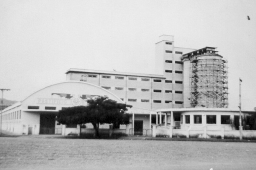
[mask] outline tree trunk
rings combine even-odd
[[[99,125],[95,123],[92,123],[95,130],[95,137],[99,137],[98,138],[100,137],[99,132]]]

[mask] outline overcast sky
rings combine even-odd
[[[239,97],[239,77],[242,77],[242,109],[253,110],[256,104],[256,0],[250,0],[142,0],[103,0],[99,1],[93,0],[0,0],[0,88],[8,88],[12,90],[4,93],[4,98],[12,100],[22,100],[29,95],[38,90],[52,84],[62,82],[66,80],[65,72],[70,68],[105,70],[112,71],[113,69],[124,72],[154,73],[155,45],[160,35],[173,35],[175,40],[175,46],[199,49],[208,46],[217,47],[218,53],[228,60],[229,72],[229,103],[230,108],[238,109]],[[250,21],[246,17],[250,15]]]

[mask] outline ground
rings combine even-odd
[[[213,170],[225,169],[256,169],[256,163],[255,159],[256,151],[256,143],[230,142],[216,142],[194,141],[176,141],[142,140],[113,140],[77,139],[38,137],[0,137],[0,169],[48,169],[70,169],[74,170],[81,169],[102,169],[106,170],[119,169],[127,170],[130,169],[151,170],[156,169],[160,170],[165,169],[170,169],[209,170],[213,167]]]

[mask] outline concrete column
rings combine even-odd
[[[66,125],[62,125],[62,136],[65,136],[66,130]]]
[[[152,133],[152,137],[156,137],[156,125],[153,125]]]
[[[174,127],[174,120],[173,111],[171,111],[171,127]]]
[[[77,124],[77,133],[79,137],[80,135],[80,124]]]
[[[167,113],[165,113],[165,128],[167,125]]]
[[[132,135],[134,135],[134,124],[135,118],[135,114],[133,112],[132,123]]]
[[[172,138],[173,127],[171,126],[170,125],[169,134],[169,138]]]

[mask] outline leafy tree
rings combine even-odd
[[[112,100],[105,96],[102,96],[98,97],[87,100],[88,106],[82,106],[72,107],[62,110],[60,110],[57,116],[57,120],[59,123],[66,124],[79,124],[92,123],[93,126],[95,130],[95,136],[99,138],[99,124],[106,123],[113,124],[115,128],[117,125],[124,124],[129,124],[129,118],[128,114],[124,114],[128,107],[132,107],[131,106],[121,103],[117,103],[116,101]]]

